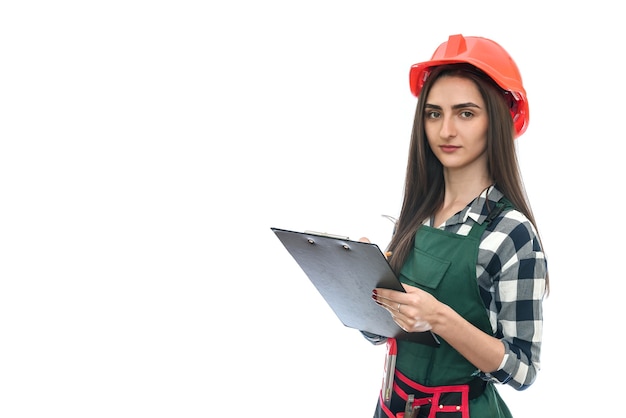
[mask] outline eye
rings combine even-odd
[[[473,117],[474,115],[474,113],[468,110],[467,110],[460,112],[460,114],[461,118],[468,119]]]
[[[431,110],[425,112],[425,118],[428,119],[436,119],[440,117],[441,115],[441,113],[437,111],[433,110]]]

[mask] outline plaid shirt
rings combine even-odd
[[[484,233],[479,246],[476,273],[481,296],[488,313],[495,337],[501,339],[505,347],[505,354],[499,369],[492,373],[477,372],[483,379],[510,385],[519,390],[523,390],[533,383],[540,368],[540,354],[543,318],[542,305],[545,289],[547,262],[538,240],[536,231],[528,219],[518,210],[510,210],[502,213],[491,222]],[[495,186],[491,186],[464,209],[450,218],[438,228],[458,234],[467,235],[475,223],[482,223],[486,218],[490,210],[503,195]],[[432,226],[429,219],[424,225]],[[488,198],[490,205],[485,205]]]

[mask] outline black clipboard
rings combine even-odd
[[[440,343],[435,335],[430,331],[415,333],[407,333],[395,323],[388,311],[378,305],[371,297],[372,290],[377,287],[405,291],[380,249],[376,244],[350,240],[346,237],[310,232],[299,232],[271,227],[273,231],[313,284],[343,324],[347,327],[382,336],[407,340],[437,347]]]

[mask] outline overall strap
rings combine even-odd
[[[485,230],[491,222],[499,216],[505,209],[509,209],[513,207],[512,203],[507,199],[503,197],[500,201],[496,202],[495,206],[491,209],[484,222],[480,224],[476,223],[472,228],[468,236],[475,238],[480,238]]]

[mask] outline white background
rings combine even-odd
[[[523,392],[500,388],[516,417],[618,415],[624,369],[621,351],[623,256],[621,195],[623,191],[623,56],[625,33],[619,2],[555,2],[287,1],[122,1],[3,1],[0,14],[0,417],[215,417],[230,416],[371,417],[382,375],[384,348],[371,346],[355,331],[342,326],[269,228],[327,231],[355,238],[365,236],[385,248],[393,225],[380,215],[398,215],[415,100],[408,88],[409,65],[429,59],[436,47],[453,33],[496,39],[512,54],[522,73],[530,104],[530,126],[517,144],[524,177],[549,258],[553,294],[545,302],[545,336],[542,370],[534,386]]]

